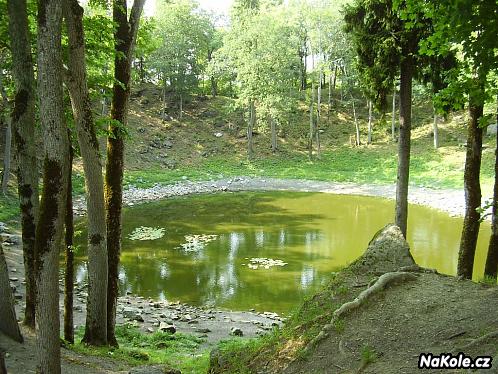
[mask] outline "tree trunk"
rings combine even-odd
[[[434,148],[437,149],[438,149],[439,145],[438,128],[438,119],[435,107],[433,109],[434,111],[433,116],[433,128],[434,144]]]
[[[5,363],[5,352],[0,346],[0,374],[8,374],[7,371]]]
[[[300,89],[301,91],[305,91],[307,87],[307,65],[306,52],[305,48],[300,48]],[[303,44],[307,43],[306,42],[305,40]]]
[[[88,224],[88,293],[86,326],[83,341],[93,345],[107,345],[107,328],[106,324],[107,306],[107,270],[106,231],[103,187],[102,166],[100,158],[99,145],[97,140],[90,97],[87,85],[87,77],[85,59],[85,49],[83,25],[83,9],[76,0],[64,0],[64,9],[70,49],[69,60],[69,71],[66,83],[69,89],[76,127],[77,136],[82,156],[85,178]]]
[[[36,301],[35,280],[35,236],[39,202],[38,187],[38,173],[35,142],[35,91],[33,65],[29,35],[27,10],[25,0],[8,0],[9,32],[11,42],[12,60],[12,72],[16,87],[16,91],[11,123],[13,131],[15,156],[17,167],[16,171],[18,183],[18,189],[21,217],[23,256],[25,270],[26,290],[26,299],[24,324],[35,329],[35,305]]]
[[[116,54],[114,62],[114,73],[115,83],[113,87],[113,95],[111,109],[111,117],[115,122],[111,123],[109,127],[110,136],[107,140],[107,155],[105,181],[105,199],[107,230],[108,274],[107,311],[107,340],[109,344],[117,346],[115,334],[116,308],[118,292],[118,272],[121,247],[121,232],[122,190],[124,159],[124,137],[126,133],[128,107],[130,91],[131,64],[140,18],[145,0],[134,0],[129,20],[127,18],[127,0],[113,0],[113,20],[117,26],[114,35]]]
[[[474,258],[479,230],[480,222],[480,215],[476,210],[481,204],[480,171],[482,151],[482,130],[479,126],[479,121],[483,114],[483,105],[475,103],[473,97],[469,97],[469,117],[465,167],[464,174],[464,184],[466,208],[461,238],[457,271],[458,276],[470,279],[472,278],[474,263]]]
[[[6,131],[4,153],[3,166],[1,188],[4,196],[7,194],[8,184],[10,177],[11,152],[12,138],[12,132],[11,121],[10,117],[6,115],[5,117],[6,127]],[[8,98],[5,89],[3,82],[3,72],[0,71],[0,89],[2,98],[5,103],[7,108],[9,108]]]
[[[314,125],[314,103],[315,99],[314,94],[314,82],[312,77],[311,80],[311,87],[310,110],[309,108],[310,114],[309,132],[308,149],[309,159],[311,160],[312,159],[313,151],[313,147]]]
[[[319,129],[321,116],[321,102],[322,80],[322,72],[320,69],[319,76],[319,84],[317,90],[317,111],[315,127],[315,139],[317,150],[317,157],[319,160],[321,156],[320,137]]]
[[[353,98],[353,104],[352,102],[354,120],[355,128],[355,133],[356,143],[355,141],[356,146],[360,146],[361,144],[360,134],[360,130],[355,107],[355,102]]]
[[[36,346],[37,362],[37,373],[56,374],[61,373],[60,360],[59,287],[59,256],[62,244],[63,231],[66,203],[69,147],[66,127],[64,121],[64,108],[63,97],[61,48],[62,4],[56,0],[40,0],[38,15],[38,84],[40,103],[40,120],[43,131],[44,147],[43,191],[40,206],[40,214],[36,230],[35,251],[37,255],[36,262],[36,298],[37,342]]]
[[[142,56],[140,56],[139,61],[139,68],[140,82],[143,84],[145,80],[145,71],[144,64],[145,66],[144,57]]]
[[[183,93],[180,93],[179,111],[179,119],[182,120],[183,116]]]
[[[256,115],[255,104],[253,100],[251,100],[249,104],[249,118],[247,130],[248,148],[248,159],[252,159],[254,154],[253,143],[253,132],[256,119]]]
[[[495,280],[497,279],[498,263],[498,130],[497,132],[496,138],[495,159],[495,175],[492,211],[491,238],[490,238],[484,274],[489,277],[493,278]],[[497,96],[496,121],[498,125],[498,94]]]
[[[396,141],[396,83],[394,83],[393,91],[392,104],[392,117],[391,126],[392,140],[395,141]]]
[[[12,135],[12,131],[10,118],[7,118],[6,121],[7,123],[5,140],[5,144],[2,177],[2,185],[1,187],[3,195],[7,195],[8,184],[10,177],[10,169],[11,153]]]
[[[209,77],[210,81],[211,94],[213,98],[217,96],[218,90],[217,83],[216,79],[214,75],[212,75]],[[212,57],[213,51],[210,47],[208,50],[208,54],[207,58],[208,62],[211,62],[212,61]]]
[[[411,128],[412,81],[413,71],[413,61],[411,57],[405,57],[401,64],[400,93],[400,127],[398,149],[398,163],[396,193],[396,205],[395,222],[400,228],[405,238],[407,233],[408,207],[408,192],[409,176]]]
[[[276,126],[276,122],[274,118],[272,117],[270,117],[271,134],[271,138],[272,152],[275,153],[276,153],[277,149],[277,139]]]
[[[65,219],[65,266],[64,299],[64,339],[73,345],[74,343],[73,300],[74,280],[74,256],[73,249],[74,231],[73,212],[72,189],[72,167],[74,155],[74,150],[71,143],[71,134],[68,129],[69,149],[69,173],[67,183],[67,191]]]
[[[2,247],[0,244],[0,300],[3,300],[0,304],[0,331],[14,340],[21,343],[24,341],[18,325],[14,307],[15,303],[13,297],[9,279],[8,268]]]
[[[210,77],[211,89],[211,93],[213,98],[217,96],[218,93],[217,82],[214,76],[212,76]]]
[[[370,99],[368,102],[368,108],[369,112],[368,117],[368,133],[367,144],[371,144],[372,142],[372,128],[373,124],[372,113],[372,102]]]

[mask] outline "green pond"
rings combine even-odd
[[[285,313],[296,307],[301,299],[327,282],[331,272],[337,271],[353,261],[363,253],[373,235],[386,224],[392,221],[394,214],[394,202],[387,199],[320,193],[280,192],[227,193],[174,198],[148,203],[125,209],[123,215],[123,235],[120,274],[120,291],[161,300],[176,301],[221,309],[269,311]],[[455,274],[462,220],[428,208],[410,205],[409,212],[408,239],[414,257],[419,265],[437,269],[442,273]],[[86,278],[85,221],[81,220],[76,224],[83,233],[78,239],[76,278],[79,282]],[[475,272],[477,277],[482,277],[489,234],[489,224],[483,224],[477,250]],[[132,240],[128,237],[137,227],[164,228],[164,237],[154,240]],[[211,241],[187,250],[182,247],[188,235],[217,235]],[[283,261],[286,265],[254,268],[249,261],[255,258],[267,258]]]

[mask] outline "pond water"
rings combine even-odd
[[[363,253],[374,234],[394,218],[394,202],[379,198],[318,193],[283,192],[229,193],[174,198],[143,204],[123,210],[123,235],[120,277],[120,291],[151,298],[225,309],[288,312],[305,296],[327,282],[331,272],[339,270],[353,261]],[[408,239],[414,257],[419,265],[438,269],[441,273],[454,274],[456,270],[462,219],[450,217],[446,214],[420,206],[410,205],[409,212]],[[76,239],[81,248],[76,252],[77,262],[76,275],[78,282],[86,278],[85,220],[76,223],[83,235]],[[483,224],[476,254],[475,274],[482,277],[489,234],[489,224]],[[164,228],[164,236],[155,240],[132,240],[128,237],[137,227]],[[203,242],[199,245],[183,247],[189,235],[214,235],[209,242]],[[266,266],[253,266],[259,258],[281,260],[286,265]]]

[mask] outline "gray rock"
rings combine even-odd
[[[243,332],[240,328],[236,327],[232,327],[230,331],[230,335],[237,336],[241,336],[239,337],[243,336]]]
[[[176,328],[174,325],[170,325],[164,322],[161,322],[158,330],[163,332],[167,332],[171,334],[175,334],[176,332]]]
[[[199,328],[195,329],[195,332],[198,333],[205,334],[210,332],[212,331],[208,328]]]
[[[138,322],[144,322],[144,318],[143,317],[141,314],[137,313],[134,317],[133,320],[137,321]]]
[[[181,371],[167,366],[159,365],[154,365],[152,366],[148,365],[146,366],[136,367],[131,369],[128,373],[129,374],[181,374]]]
[[[1,233],[0,234],[0,242],[11,244],[18,244],[20,241],[20,237],[17,235],[10,234],[3,232]]]

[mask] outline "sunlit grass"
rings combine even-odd
[[[133,365],[158,364],[168,365],[174,368],[180,369],[182,372],[195,374],[206,373],[209,361],[209,353],[206,349],[201,349],[200,346],[203,340],[192,336],[178,333],[174,334],[165,333],[160,331],[149,334],[142,333],[137,328],[130,325],[118,325],[116,328],[116,336],[119,344],[119,348],[107,347],[90,347],[80,342],[83,335],[83,328],[77,329],[75,339],[77,343],[69,347],[77,352],[88,355],[110,357],[116,360]]]

